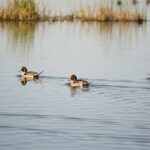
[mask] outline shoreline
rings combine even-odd
[[[34,22],[49,21],[54,22],[71,21],[78,20],[84,22],[136,22],[140,24],[144,22],[148,22],[149,21],[147,12],[143,9],[142,11],[136,7],[135,3],[131,4],[131,6],[125,3],[121,0],[116,1],[115,6],[111,5],[106,2],[106,4],[101,4],[93,8],[89,6],[87,5],[89,4],[83,5],[81,5],[79,9],[75,9],[75,8],[69,13],[65,15],[61,13],[57,16],[55,12],[53,15],[50,9],[50,13],[46,14],[45,7],[41,12],[38,8],[38,4],[33,0],[13,0],[8,6],[4,8],[0,8],[0,21],[16,21],[14,22],[21,21],[36,21]]]

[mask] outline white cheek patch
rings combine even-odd
[[[21,72],[21,76],[25,75],[25,72]]]
[[[74,81],[72,80],[70,80],[70,83],[74,83]]]

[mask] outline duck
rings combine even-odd
[[[21,78],[28,81],[31,80],[37,80],[38,79],[40,74],[44,72],[42,70],[40,73],[32,71],[28,71],[26,67],[24,65],[21,69],[21,75],[20,73]]]
[[[148,80],[150,80],[150,76],[150,74],[148,74],[149,77],[145,78]]]
[[[88,87],[89,86],[89,82],[85,80],[78,80],[76,75],[71,75],[70,79],[70,83],[69,84],[72,88],[81,87],[81,88],[84,87]]]

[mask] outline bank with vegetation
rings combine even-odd
[[[131,1],[131,5],[133,5],[134,9],[129,8],[131,7],[125,6],[124,0],[118,0],[114,2],[116,2],[116,6],[108,4],[108,3],[99,6],[95,8],[94,9],[87,5],[88,6],[83,6],[81,5],[80,9],[76,10],[72,10],[70,14],[66,15],[60,14],[62,15],[57,15],[45,14],[44,11],[40,12],[36,3],[35,0],[12,0],[10,4],[6,7],[4,8],[0,8],[0,20],[3,21],[54,21],[72,21],[76,20],[85,21],[95,21],[99,22],[106,21],[135,21],[141,23],[144,21],[147,21],[147,16],[146,11],[141,11],[136,8],[138,1],[139,0],[135,0]],[[146,0],[145,2],[148,6],[150,2],[150,1]]]

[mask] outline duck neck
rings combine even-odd
[[[22,71],[21,74],[21,76],[25,75],[25,72]]]
[[[70,80],[70,83],[75,83],[75,80]]]

